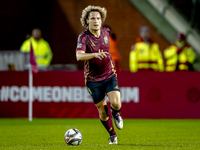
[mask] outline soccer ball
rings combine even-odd
[[[78,145],[82,142],[82,136],[81,132],[77,129],[70,129],[65,133],[64,138],[65,142],[69,145],[77,146]]]

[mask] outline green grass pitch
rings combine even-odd
[[[0,118],[0,150],[15,150],[28,149],[32,150],[36,149],[61,150],[71,149],[84,150],[132,150],[136,149],[140,150],[153,149],[167,149],[172,150],[176,149],[185,150],[191,149],[192,150],[196,150],[200,149],[200,119],[182,119],[178,120],[174,119],[129,119],[124,119],[124,128],[121,130],[119,130],[115,127],[116,132],[118,136],[118,145],[109,145],[109,135],[101,124],[99,119],[36,119],[34,118],[32,122],[29,122],[27,118],[19,119],[6,119]],[[66,131],[71,128],[75,128],[79,129],[83,136],[83,142],[78,146],[68,146],[64,141],[64,135]]]

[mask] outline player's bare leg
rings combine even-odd
[[[121,104],[120,92],[118,91],[112,91],[108,93],[107,94],[110,102],[111,108],[111,112],[114,119],[115,124],[117,128],[121,130],[123,127],[123,122],[122,118],[119,113],[121,109],[122,105]]]
[[[96,104],[95,104],[99,112],[99,116],[101,121],[105,128],[108,132],[110,135],[110,140],[109,144],[117,144],[117,140],[116,131],[115,133],[111,118],[108,114],[108,109],[107,104],[105,99],[105,97],[102,101]]]
[[[105,99],[105,97],[102,101],[96,104],[95,104],[98,110],[99,114],[99,118],[103,121],[107,121],[109,117],[106,108],[105,110],[105,106],[107,106],[107,104]]]

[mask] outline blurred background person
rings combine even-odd
[[[150,35],[148,26],[142,26],[140,30],[140,37],[137,38],[135,44],[131,46],[131,49],[129,57],[129,67],[131,72],[144,71],[164,71],[163,61],[162,54],[159,49],[159,45],[150,38]]]
[[[43,70],[47,69],[47,68],[50,64],[53,56],[49,43],[42,38],[42,34],[41,29],[37,28],[35,28],[32,30],[32,34],[31,37],[24,41],[20,49],[21,52],[30,52],[30,43],[32,43],[32,45],[36,59],[37,65],[39,70]]]
[[[166,66],[165,70],[168,72],[177,71],[193,71],[193,64],[196,58],[195,53],[192,48],[186,41],[186,37],[183,33],[179,32],[178,31],[176,38],[175,43],[174,43],[170,46],[164,51],[164,56],[166,59]]]
[[[119,52],[117,48],[117,38],[115,33],[112,33],[112,31],[110,28],[111,31],[110,36],[109,40],[110,38],[110,53],[113,60],[115,64],[115,68],[117,73],[121,70],[119,66],[120,57]]]
[[[106,27],[110,29],[110,35],[109,39],[110,43],[110,52],[113,62],[114,60],[115,67],[117,74],[120,70],[121,72],[121,70],[119,66],[119,62],[121,58],[119,54],[119,52],[117,48],[117,38],[116,34],[112,32],[111,27],[107,25],[105,25],[102,27]]]

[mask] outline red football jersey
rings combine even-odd
[[[84,53],[98,53],[103,51],[104,52],[108,52],[107,57],[101,60],[97,58],[94,58],[87,61],[84,61],[84,73],[86,80],[91,81],[101,81],[111,77],[115,74],[114,64],[111,57],[109,50],[109,34],[110,30],[107,28],[101,28],[100,35],[99,37],[95,37],[89,30],[89,29],[81,33],[78,38],[76,51],[80,51],[79,50],[86,52]]]

